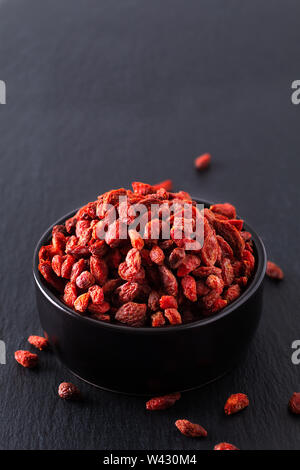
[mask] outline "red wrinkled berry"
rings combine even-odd
[[[222,442],[214,446],[214,450],[219,450],[223,451],[230,450],[240,450],[237,447],[231,444],[226,442]]]
[[[175,425],[182,434],[188,437],[205,437],[207,436],[207,432],[203,427],[198,424],[191,423],[191,422],[185,419],[180,419],[175,422]]]
[[[94,285],[89,288],[89,292],[92,303],[97,304],[102,304],[104,300],[104,294],[103,290],[100,286],[96,285]]]
[[[78,288],[86,290],[87,289],[92,286],[95,283],[95,279],[93,275],[88,271],[83,271],[76,279],[76,284]]]
[[[85,293],[77,297],[77,298],[74,303],[74,307],[77,312],[83,313],[87,310],[90,298],[90,294],[89,293]]]
[[[163,264],[165,257],[163,250],[157,245],[153,246],[150,252],[150,257],[153,263],[160,265]]]
[[[122,305],[118,310],[115,315],[115,319],[120,322],[130,326],[136,327],[143,326],[145,321],[146,317],[147,306],[144,304],[140,304],[132,302],[127,303]]]
[[[201,155],[196,158],[194,163],[197,170],[203,170],[207,168],[210,165],[211,161],[211,155],[208,153],[206,153]]]
[[[196,283],[195,279],[191,276],[187,275],[182,278],[181,283],[183,291],[184,294],[186,298],[193,302],[197,302],[197,290]]]
[[[171,308],[169,308],[164,311],[165,318],[166,317],[171,325],[177,325],[182,323],[182,318],[180,314],[177,309]]]
[[[43,337],[35,335],[32,335],[28,337],[28,342],[35,347],[40,350],[44,350],[48,348],[49,347],[49,343],[47,339]]]
[[[300,414],[300,393],[298,392],[294,392],[289,401],[289,408],[292,413],[296,414]]]
[[[151,323],[152,327],[159,327],[164,326],[166,322],[162,312],[161,311],[157,311],[157,312],[151,315]]]
[[[25,350],[19,350],[15,352],[14,356],[16,361],[21,365],[26,368],[33,368],[37,365],[38,361],[38,355]]]
[[[159,301],[160,308],[165,309],[169,308],[173,308],[177,309],[178,307],[177,301],[174,296],[165,295],[161,297]]]
[[[277,280],[281,280],[284,278],[284,274],[281,268],[273,262],[272,261],[268,261],[267,264],[266,272],[267,276],[273,279]]]
[[[179,393],[174,393],[158,397],[151,398],[150,400],[146,402],[146,409],[149,410],[153,411],[160,410],[164,410],[169,408],[174,405],[176,401],[177,401],[181,398],[181,394],[178,392]]]
[[[249,405],[249,401],[248,396],[242,393],[238,393],[232,395],[228,398],[224,407],[224,410],[226,415],[230,415],[238,412],[242,410],[248,406]]]
[[[72,383],[68,382],[63,382],[59,385],[58,390],[58,394],[60,398],[67,400],[76,400],[80,398],[81,396],[79,389]]]

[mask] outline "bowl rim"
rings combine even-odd
[[[265,275],[267,260],[266,251],[261,238],[251,226],[244,222],[244,229],[252,234],[252,239],[254,243],[257,257],[256,260],[256,271],[250,283],[241,296],[219,312],[213,315],[190,323],[170,326],[170,324],[159,328],[147,327],[134,327],[126,325],[110,323],[102,321],[78,314],[59,299],[44,283],[38,269],[38,255],[40,247],[44,245],[46,240],[50,237],[53,226],[61,224],[76,213],[78,209],[75,209],[61,217],[47,228],[35,246],[33,258],[33,276],[36,284],[39,290],[46,299],[61,311],[78,321],[88,322],[98,327],[118,330],[120,332],[138,334],[138,333],[163,334],[177,333],[181,331],[203,326],[213,323],[229,315],[246,302],[249,298],[253,296],[263,282]],[[202,198],[192,197],[195,201],[208,206],[214,204]]]

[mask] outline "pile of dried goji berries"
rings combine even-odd
[[[217,204],[199,211],[197,205],[186,192],[170,192],[171,184],[169,180],[154,186],[143,183],[133,182],[133,191],[124,189],[112,190],[98,197],[97,201],[88,203],[62,225],[53,226],[51,243],[41,248],[39,254],[39,270],[49,285],[60,294],[64,303],[80,314],[104,321],[110,321],[136,327],[145,326],[157,327],[191,322],[215,313],[239,297],[252,275],[255,267],[255,258],[250,233],[243,230],[243,221],[236,218],[236,208],[230,204]],[[178,230],[183,230],[174,214],[169,217],[169,234],[163,233],[160,215],[153,219],[151,209],[154,203],[161,209],[175,204],[179,207],[187,206],[191,208],[191,220],[184,221],[194,225],[199,217],[203,221],[204,238],[202,246],[187,236],[179,237]],[[133,219],[130,214],[131,206],[139,204],[147,207],[147,219],[143,233],[136,229],[129,229]],[[118,216],[103,229],[104,236],[99,238],[99,232],[112,208]],[[121,201],[120,197],[126,198],[125,206]]]

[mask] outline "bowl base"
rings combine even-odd
[[[139,393],[127,392],[119,390],[109,388],[96,384],[85,379],[73,371],[71,369],[67,368],[72,375],[84,382],[100,390],[101,390],[122,395],[141,397],[159,396],[158,392]],[[204,387],[220,379],[229,373],[233,370],[234,366],[233,366],[218,376],[208,381],[190,388],[178,390],[174,390],[167,392],[170,393],[174,393],[178,392],[183,393],[196,390]],[[161,393],[161,395],[165,395],[166,393]]]

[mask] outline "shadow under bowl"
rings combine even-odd
[[[49,242],[53,225],[61,224],[77,211],[73,211],[60,219],[47,230],[38,242],[34,253],[33,266],[37,305],[42,327],[55,353],[62,363],[75,375],[91,384],[107,390],[138,395],[154,395],[188,390],[202,386],[222,376],[236,365],[246,351],[258,325],[262,310],[263,281],[266,267],[266,254],[264,246],[260,238],[248,224],[244,224],[245,230],[251,232],[254,245],[256,263],[255,272],[248,286],[239,298],[215,315],[189,324],[157,328],[146,327],[136,328],[103,322],[79,315],[60,301],[46,284],[38,270],[38,253],[41,246]]]

